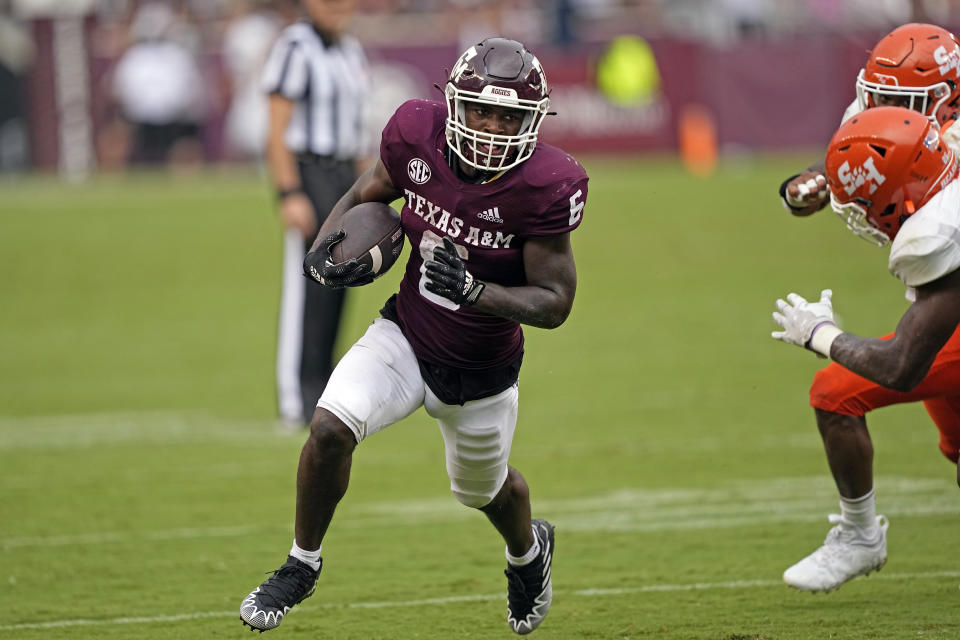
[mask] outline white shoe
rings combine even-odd
[[[885,563],[887,558],[886,545],[886,534],[889,524],[885,516],[879,515],[876,518],[879,530],[872,539],[864,538],[863,530],[838,514],[831,514],[828,520],[836,525],[828,533],[822,546],[784,572],[783,579],[786,584],[804,591],[832,591],[851,579],[880,569]]]

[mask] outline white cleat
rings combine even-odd
[[[887,561],[886,534],[889,524],[885,516],[880,515],[876,517],[878,529],[872,538],[864,537],[863,530],[838,514],[830,514],[829,521],[835,525],[828,533],[822,546],[784,572],[783,579],[786,584],[801,591],[820,592],[831,592],[852,579],[880,569]]]

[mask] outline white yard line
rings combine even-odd
[[[784,524],[822,522],[827,528],[826,515],[836,508],[831,498],[833,491],[826,477],[769,478],[757,483],[733,481],[709,488],[620,489],[612,492],[577,498],[542,500],[534,505],[537,512],[545,515],[564,532],[646,532],[683,531]],[[143,531],[108,531],[65,534],[0,537],[0,549],[51,548],[80,545],[120,544],[213,538],[231,538],[266,534],[279,531],[292,532],[292,523],[278,522],[270,525],[237,524],[208,527],[188,527]],[[353,530],[386,524],[397,527],[464,521],[476,516],[447,495],[428,499],[345,504],[337,522],[338,529]],[[960,514],[954,484],[945,479],[881,476],[878,480],[880,510],[890,518],[922,517]]]
[[[29,537],[16,537],[0,539],[0,550],[34,547],[51,547],[127,543],[139,543],[145,541],[154,541],[235,537],[261,534],[282,528],[279,526],[267,527],[262,525],[239,525],[201,528],[183,528],[154,531],[103,532],[84,534]],[[292,531],[292,525],[286,525],[283,529]]]
[[[240,436],[265,437],[276,433],[276,423],[269,419],[233,418],[218,416],[199,411],[157,411],[14,417],[0,415],[0,453],[30,450],[54,451],[140,443],[233,442]]]
[[[833,508],[828,486],[820,487],[820,478],[790,478],[793,494],[782,493],[777,487],[784,478],[772,478],[746,490],[738,483],[707,489],[619,490],[611,493],[572,499],[538,501],[534,506],[537,512],[545,515],[564,532],[620,532],[649,533],[821,522],[827,528],[826,516]],[[216,538],[232,538],[292,531],[292,522],[279,522],[272,524],[229,524],[211,527],[187,527],[142,531],[107,531],[66,534],[0,537],[0,549],[52,548],[82,545],[121,544]],[[449,496],[422,500],[345,504],[336,524],[339,530],[355,530],[386,525],[400,527],[464,521],[476,516]],[[945,481],[891,477],[879,479],[878,485],[883,487],[882,512],[892,519],[960,514],[955,498],[956,488]]]
[[[75,619],[0,625],[0,632],[93,626],[107,626],[137,624],[158,624],[200,619],[239,617],[239,609],[231,611],[211,611],[169,615],[109,618],[105,619]],[[785,588],[782,582],[777,580],[741,580],[706,583],[672,584],[656,584],[622,588],[608,589],[597,588],[571,591],[558,590],[557,594],[569,597],[612,597],[642,593],[679,592],[717,590],[727,589],[731,590],[757,588]],[[469,602],[505,600],[505,593],[441,597],[411,600],[359,602],[314,606],[304,605],[297,609],[303,611],[329,609],[367,609],[427,607]],[[937,571],[913,573],[877,573],[870,580],[897,581],[951,579],[960,579],[960,571]]]

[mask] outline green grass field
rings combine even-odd
[[[807,401],[808,384],[823,361],[769,337],[774,299],[793,290],[810,297],[829,285],[846,329],[873,336],[891,330],[906,306],[902,288],[886,271],[886,254],[855,238],[828,211],[801,221],[784,213],[774,191],[782,178],[810,157],[764,157],[727,166],[709,179],[690,178],[672,159],[585,159],[592,178],[584,223],[573,237],[579,272],[578,298],[568,323],[555,331],[529,330],[513,459],[531,484],[534,512],[558,525],[554,607],[535,638],[759,640],[953,638],[960,636],[960,500],[953,468],[936,449],[936,431],[920,405],[887,409],[872,416],[879,510],[890,518],[889,562],[882,571],[823,596],[793,592],[780,582],[781,572],[821,543],[837,501]],[[283,561],[292,539],[295,466],[303,436],[280,435],[273,414],[273,353],[281,239],[264,180],[253,173],[214,172],[192,177],[132,176],[73,186],[38,177],[0,181],[0,611],[0,639],[249,638],[237,615],[241,599]],[[318,589],[270,637],[354,639],[507,638],[503,544],[481,515],[462,506],[448,493],[439,431],[422,412],[364,443],[356,452],[352,482],[324,545],[325,568]],[[357,339],[400,277],[399,268],[351,298],[342,345]]]

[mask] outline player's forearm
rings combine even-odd
[[[315,250],[320,239],[331,233],[341,228],[340,220],[347,211],[361,202],[360,194],[355,183],[337,202],[331,210],[317,234],[317,236],[311,248],[311,251]]]
[[[572,307],[573,295],[536,286],[505,287],[497,284],[485,283],[485,289],[473,307],[478,310],[512,320],[525,325],[548,329],[559,327],[567,318]]]
[[[884,340],[860,338],[849,333],[839,334],[830,347],[830,357],[852,371],[885,387],[905,392],[911,390],[923,381],[940,351],[956,331],[960,320],[960,269],[917,288],[915,301],[902,316],[892,337]]]
[[[830,357],[851,371],[882,386],[901,392],[908,392],[920,384],[928,372],[937,353],[937,349],[910,349],[895,337],[889,341],[872,338],[861,338],[849,333],[841,333],[833,342],[830,348]]]
[[[353,207],[364,202],[379,202],[390,203],[397,199],[400,195],[390,180],[382,163],[378,162],[361,174],[354,183],[337,202],[331,210],[318,233],[311,250],[315,250],[318,240],[338,230],[341,226],[340,221],[344,214]]]

